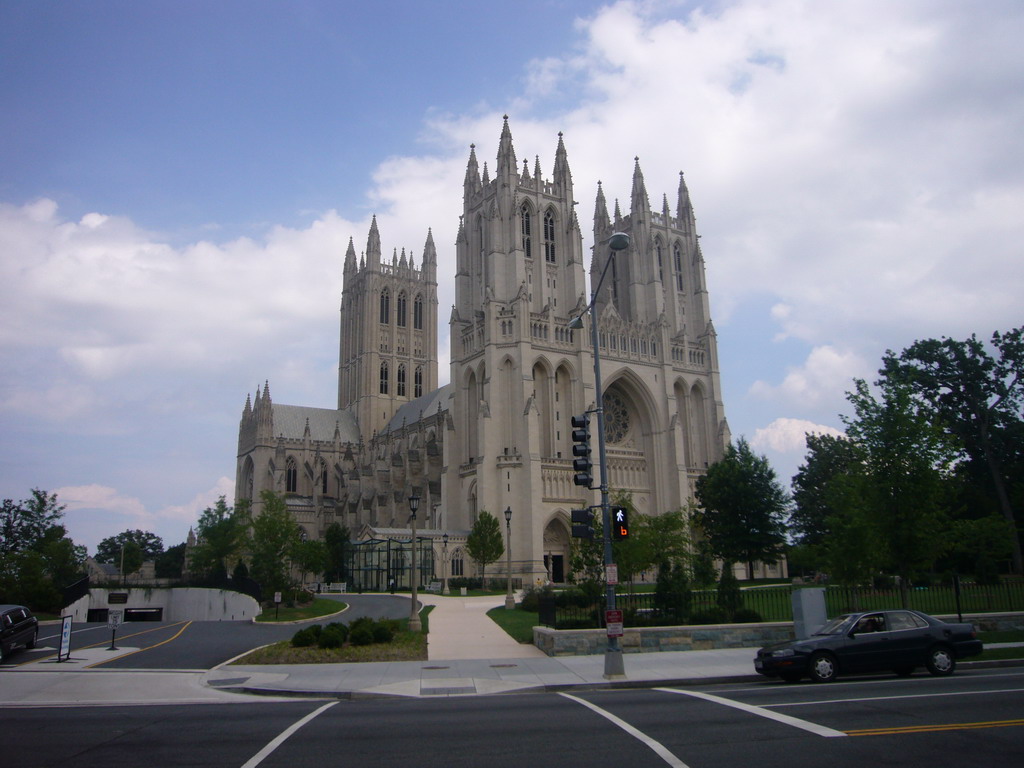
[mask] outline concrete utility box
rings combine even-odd
[[[805,588],[794,590],[791,595],[792,606],[794,621],[794,631],[796,639],[805,639],[827,622],[827,615],[825,603],[825,588]]]

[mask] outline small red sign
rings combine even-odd
[[[619,637],[623,636],[623,611],[619,609],[611,609],[605,611],[605,620],[608,637]]]

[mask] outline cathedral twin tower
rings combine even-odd
[[[710,317],[705,271],[688,191],[681,175],[674,212],[664,197],[660,212],[652,210],[638,161],[634,170],[629,213],[623,216],[617,201],[611,214],[599,183],[593,220],[594,251],[586,261],[565,145],[559,135],[551,179],[543,179],[539,160],[519,166],[506,117],[492,177],[471,148],[464,181],[463,209],[456,241],[455,303],[450,313],[450,383],[438,388],[437,250],[429,231],[419,266],[403,251],[385,262],[375,219],[359,260],[351,240],[344,261],[337,410],[273,404],[268,386],[246,402],[240,427],[236,497],[257,500],[264,488],[287,494],[291,510],[307,535],[318,539],[332,522],[340,522],[361,540],[408,539],[408,496],[420,495],[419,533],[433,543],[440,578],[442,545],[452,562],[450,573],[472,575],[474,566],[463,558],[462,544],[480,511],[511,512],[512,577],[527,583],[546,578],[559,583],[569,577],[570,509],[595,503],[597,493],[573,485],[570,418],[593,408],[600,396],[605,412],[609,488],[629,495],[637,512],[654,515],[683,507],[692,499],[695,482],[730,440],[721,397],[716,339]],[[595,393],[590,332],[567,327],[589,304],[585,270],[595,286],[608,259],[607,239],[617,230],[630,235],[630,245],[611,262],[596,304],[604,392]],[[380,577],[368,572],[349,577],[370,589]]]

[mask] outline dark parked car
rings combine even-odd
[[[947,623],[919,612],[908,610],[889,610],[845,614],[831,620],[808,638],[768,646],[760,649],[754,661],[756,672],[769,677],[779,677],[788,682],[795,682],[806,675],[816,682],[830,682],[840,674],[860,672],[891,670],[901,676],[909,675],[918,667],[925,666],[932,675],[950,675],[955,671],[956,660],[981,653],[983,644],[977,637],[973,625],[966,623]]]
[[[35,647],[38,631],[38,621],[27,607],[16,605],[0,605],[0,659],[6,659],[13,649],[19,645],[31,649]]]

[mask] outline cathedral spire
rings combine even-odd
[[[346,276],[356,271],[356,257],[353,239],[350,237],[344,260],[343,274]]]
[[[535,155],[535,161],[534,178],[539,184],[542,180],[542,172],[540,163],[539,159],[539,155]]]
[[[510,179],[516,175],[518,166],[512,142],[512,137],[508,121],[507,113],[504,117],[504,122],[499,144],[499,148],[497,157],[496,172],[497,176],[504,176]]]
[[[603,232],[609,228],[610,224],[606,200],[601,181],[598,181],[598,188],[595,206],[594,221],[594,225],[595,239],[599,233]]]
[[[477,159],[475,153],[475,144],[471,144],[470,151],[470,155],[468,163],[464,183],[464,197],[467,199],[472,195],[479,191],[481,187],[481,182]]]
[[[559,132],[552,180],[556,188],[565,192],[571,201],[572,183],[571,172],[568,165],[567,154],[564,144],[562,132]]]
[[[381,243],[375,214],[372,219],[367,241],[366,253],[367,265],[372,269],[379,267],[381,259]]]
[[[694,222],[694,216],[687,186],[685,181],[683,172],[680,171],[679,176],[680,178],[679,183],[677,209],[677,217],[679,220],[680,226],[692,232],[692,226]]]
[[[636,157],[634,170],[632,191],[631,196],[631,215],[635,216],[647,214],[651,210],[643,176],[640,166],[638,157]]]

